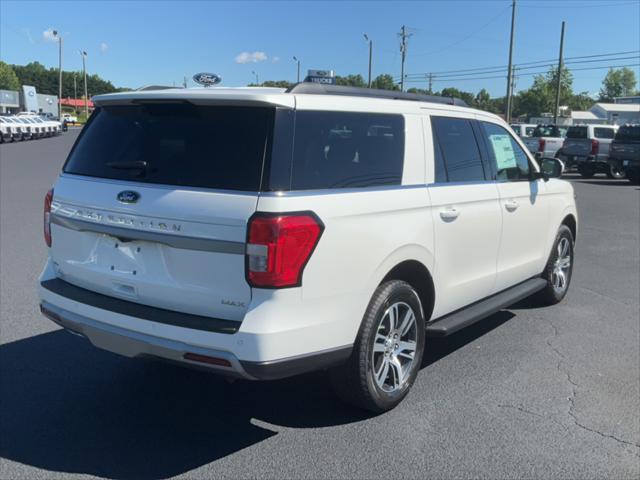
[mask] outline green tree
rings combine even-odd
[[[284,80],[275,81],[269,80],[258,84],[251,83],[247,86],[259,86],[268,87],[283,88],[287,89],[294,85],[295,84],[288,81]]]
[[[18,65],[12,66],[21,84],[34,86],[39,93],[51,95],[58,95],[58,89],[59,73],[56,68],[46,68],[38,62],[32,62],[24,66]],[[63,98],[73,98],[77,90],[78,99],[83,96],[84,88],[84,77],[82,72],[63,71],[62,94]],[[100,94],[117,92],[119,90],[110,82],[103,79],[99,76],[95,74],[87,76],[87,91],[89,96]],[[76,87],[74,90],[74,74],[76,78]]]
[[[556,89],[558,74],[558,69],[554,66],[544,75],[537,75],[534,79],[533,85],[529,89],[519,92],[514,103],[513,115],[516,116],[524,115],[529,116],[538,116],[542,113],[553,113],[555,108],[555,103]],[[565,67],[563,67],[560,79],[560,105],[569,105],[573,96],[572,86],[573,82],[573,77],[570,71]]]
[[[399,86],[395,83],[392,76],[388,74],[381,74],[376,77],[372,82],[372,88],[378,89],[391,90],[399,90]]]
[[[336,84],[338,85],[358,87],[366,87],[367,85],[363,78],[359,73],[355,75],[349,75],[345,77],[336,76]]]
[[[487,111],[493,112],[493,106],[490,95],[487,90],[483,88],[476,95],[472,104],[476,108]]]
[[[637,83],[635,73],[636,72],[626,67],[619,69],[610,69],[604,78],[602,83],[602,87],[599,93],[599,101],[611,102],[616,97],[633,95]]]
[[[0,60],[0,89],[11,90],[17,90],[20,88],[20,84],[19,80],[11,66]]]
[[[470,106],[474,105],[475,97],[472,92],[465,92],[453,87],[449,87],[443,89],[438,95],[445,97],[453,97],[461,99],[466,102]]]
[[[588,110],[595,104],[595,100],[587,94],[589,93],[585,91],[578,94],[573,95],[571,99],[569,100],[568,105],[571,110],[582,110],[580,111]]]

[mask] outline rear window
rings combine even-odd
[[[246,191],[258,191],[267,144],[272,128],[274,108],[227,106],[197,106],[185,103],[169,104],[149,104],[101,107],[94,114],[73,149],[64,167],[64,172],[87,176],[147,183]]]
[[[636,142],[640,141],[640,125],[636,125],[632,126],[624,126],[620,127],[615,136],[615,140],[627,141],[631,141]]]
[[[553,125],[538,125],[534,130],[532,136],[535,137],[559,137],[563,136],[567,129],[560,129]]]
[[[574,127],[569,127],[567,131],[566,137],[568,138],[577,139],[587,139],[588,137],[588,127],[584,126],[578,126]]]
[[[595,138],[608,139],[613,139],[615,135],[615,130],[612,128],[595,127],[594,130],[594,134]]]
[[[401,184],[404,158],[404,119],[402,115],[325,111],[303,111],[296,111],[290,190],[299,190],[338,188],[361,188],[373,186]]]

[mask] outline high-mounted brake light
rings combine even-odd
[[[546,141],[542,138],[539,139],[538,150],[540,152],[544,152],[545,148]]]
[[[265,288],[278,288],[300,286],[303,271],[325,228],[315,214],[307,212],[290,214],[256,214],[249,222],[246,259],[247,280],[252,287]]]
[[[599,141],[595,139],[592,139],[591,142],[591,155],[596,156],[598,155],[599,149]]]
[[[51,247],[52,243],[51,230],[50,222],[51,206],[53,198],[53,188],[47,192],[44,201],[44,217],[43,219],[44,237],[47,247]]]

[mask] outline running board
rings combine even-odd
[[[432,337],[440,337],[449,335],[475,323],[502,309],[511,305],[525,298],[542,289],[547,285],[547,281],[541,278],[533,278],[508,289],[486,299],[457,311],[441,318],[426,327],[426,335]]]

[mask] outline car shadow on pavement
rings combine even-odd
[[[331,392],[325,371],[273,382],[227,381],[211,374],[159,362],[127,359],[92,347],[88,341],[60,330],[0,345],[0,457],[50,471],[93,475],[118,479],[161,479],[184,473],[263,441],[277,434],[278,427],[309,428],[343,425],[368,419],[370,414],[343,404]],[[431,340],[423,365],[430,365],[505,322],[514,316],[509,312],[501,312],[451,337]]]

